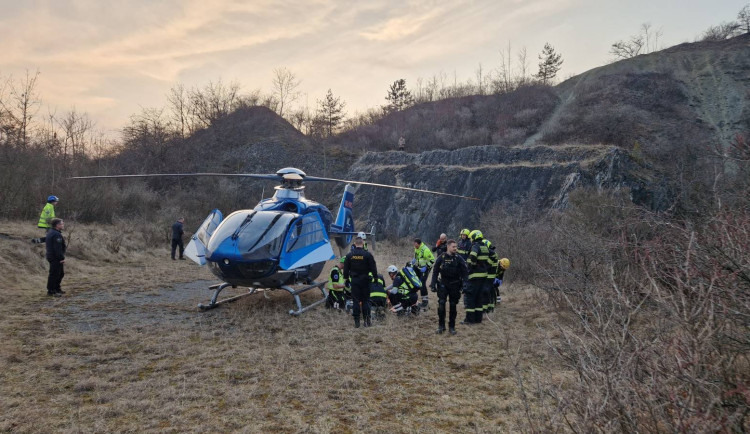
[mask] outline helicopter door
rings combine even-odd
[[[280,259],[280,265],[282,269],[288,270],[302,267],[316,263],[327,261],[335,257],[326,231],[319,214],[315,212],[296,218],[289,226],[282,252]]]
[[[190,242],[184,251],[184,255],[200,265],[206,265],[205,254],[205,248],[214,232],[223,219],[223,215],[218,209],[214,209],[204,221],[192,237]]]

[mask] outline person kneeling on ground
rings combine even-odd
[[[399,315],[403,315],[407,310],[411,310],[411,312],[417,314],[419,311],[417,288],[405,273],[394,265],[389,265],[387,271],[389,276],[392,280],[392,284],[387,287],[386,290],[389,299],[392,305],[391,311]]]
[[[329,278],[327,285],[328,295],[326,301],[326,308],[344,309],[346,300],[345,295],[345,280],[341,269],[342,268],[346,257],[342,257],[334,266],[330,271]]]
[[[382,274],[377,274],[372,280],[370,284],[370,303],[372,312],[374,312],[374,318],[379,319],[383,319],[385,316],[385,310],[387,306],[387,294],[385,290],[385,282]]]

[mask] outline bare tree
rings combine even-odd
[[[41,101],[36,91],[36,83],[40,73],[38,69],[34,74],[30,74],[27,69],[24,79],[17,85],[10,76],[3,87],[8,89],[7,101],[2,96],[2,92],[0,92],[0,121],[4,117],[6,118],[5,129],[7,135],[11,130],[11,123],[16,125],[14,129],[17,129],[17,136],[16,141],[21,147],[27,148],[29,140],[30,126],[33,118],[38,111]]]
[[[701,38],[702,41],[722,41],[737,36],[741,33],[740,28],[740,24],[737,22],[724,22],[715,26],[710,26],[703,34]]]
[[[195,88],[189,92],[188,96],[191,103],[190,112],[201,127],[207,127],[212,125],[219,119],[227,115],[236,109],[240,101],[239,92],[240,86],[237,82],[232,82],[225,86],[220,79],[215,83],[211,82],[203,89]]]
[[[177,131],[180,138],[185,138],[188,134],[193,132],[190,123],[190,102],[188,93],[185,89],[183,84],[178,83],[171,88],[167,96],[167,100],[177,127]]]
[[[740,10],[737,17],[737,21],[739,25],[739,30],[744,33],[750,33],[750,4],[747,4]]]
[[[283,67],[274,69],[273,83],[274,95],[278,101],[277,110],[278,115],[283,117],[285,108],[286,108],[299,97],[299,93],[297,90],[301,82],[294,73]]]
[[[628,40],[614,42],[609,52],[614,55],[616,59],[626,59],[634,57],[640,54],[645,54],[659,50],[659,39],[663,33],[661,29],[656,30],[652,29],[652,25],[648,23],[641,24],[639,33],[631,36]]]
[[[479,63],[477,69],[475,70],[475,74],[477,82],[477,92],[480,96],[485,94],[485,82],[487,78],[483,73],[482,63]]]

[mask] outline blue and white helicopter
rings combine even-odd
[[[347,248],[356,234],[352,210],[354,195],[352,184],[381,187],[471,199],[475,198],[447,193],[383,184],[308,176],[301,170],[289,167],[278,170],[275,174],[241,174],[207,173],[116,175],[73,177],[81,179],[204,176],[242,177],[278,181],[273,197],[261,200],[253,209],[237,210],[224,218],[220,210],[214,209],[196,231],[185,250],[185,255],[200,265],[208,265],[210,269],[223,283],[211,286],[214,293],[208,305],[198,305],[203,311],[260,291],[280,289],[287,291],[294,297],[296,309],[291,309],[289,313],[296,316],[326,300],[325,281],[316,282],[327,261],[336,258],[331,242],[332,237],[342,250]],[[330,211],[322,204],[305,199],[303,182],[330,182],[346,184],[335,222]],[[300,294],[316,288],[322,292],[323,298],[303,308]],[[247,293],[217,301],[220,291],[229,286],[250,288]],[[372,239],[374,228],[368,233]],[[295,290],[294,285],[303,287]]]

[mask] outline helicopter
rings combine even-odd
[[[347,248],[355,235],[364,233],[372,238],[375,234],[373,226],[370,232],[355,232],[352,207],[355,195],[353,185],[363,185],[441,195],[473,200],[477,198],[441,192],[384,184],[309,176],[302,170],[287,166],[272,174],[187,173],[81,176],[70,179],[136,178],[153,177],[235,177],[252,178],[279,182],[272,197],[263,199],[252,209],[237,210],[225,217],[219,209],[214,209],[196,230],[183,254],[200,265],[208,265],[210,271],[223,282],[209,287],[214,292],[208,304],[198,304],[199,309],[207,310],[255,293],[280,289],[288,292],[294,299],[296,307],[288,312],[292,315],[297,316],[325,301],[327,294],[324,281],[316,281],[328,260],[335,259],[331,238],[341,250]],[[328,207],[306,198],[304,192],[304,182],[346,183],[335,221]],[[300,295],[316,288],[322,292],[323,298],[303,307]],[[230,287],[248,287],[248,293],[218,300],[221,290]],[[304,285],[296,290],[293,285]]]

